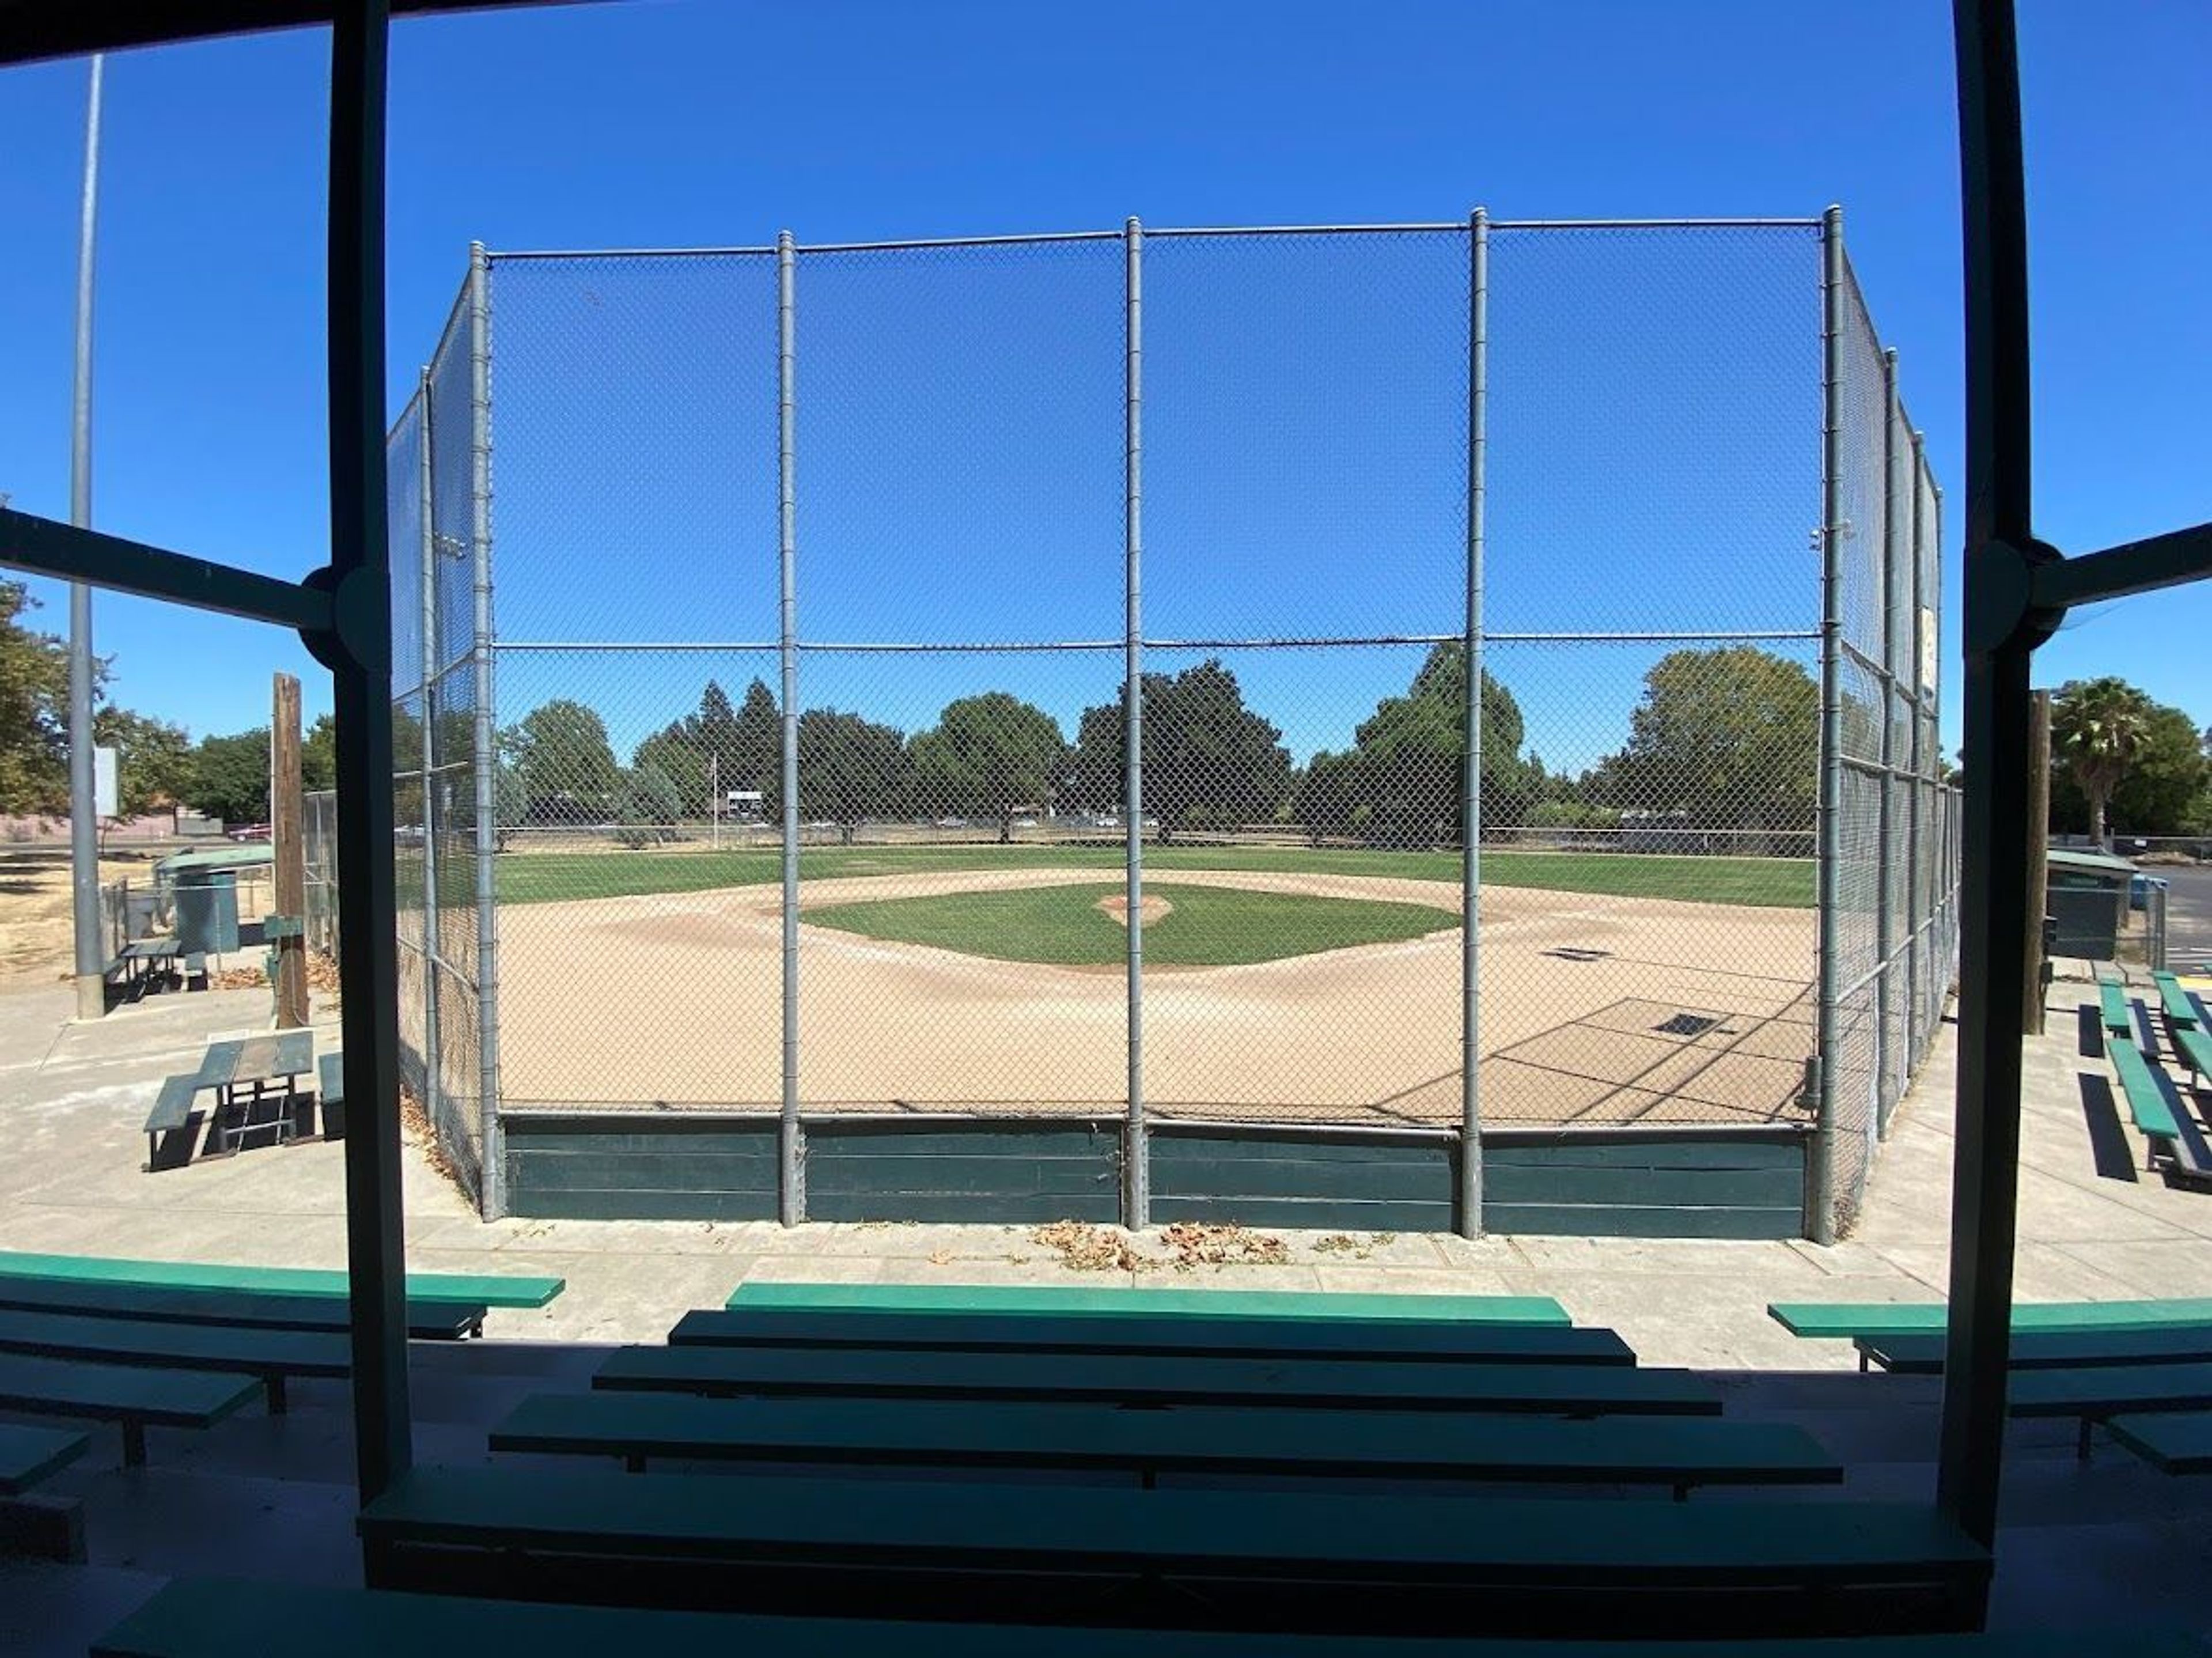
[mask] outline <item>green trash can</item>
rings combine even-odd
[[[228,869],[189,868],[175,871],[173,894],[179,953],[216,955],[235,952],[239,948],[239,916],[235,872]]]
[[[2099,851],[2054,848],[2046,854],[2046,914],[2055,925],[2051,954],[2104,962],[2116,958],[2118,938],[2129,907],[2130,882],[2136,872],[2133,863]]]

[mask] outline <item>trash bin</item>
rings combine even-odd
[[[238,905],[234,872],[222,869],[188,868],[174,872],[174,901],[179,950],[185,955],[234,953],[240,948]]]
[[[2055,937],[2051,945],[2051,954],[2097,961],[2113,960],[2129,905],[2130,881],[2136,872],[2133,864],[2105,853],[2053,848],[2046,856],[2046,914],[2055,924]]]

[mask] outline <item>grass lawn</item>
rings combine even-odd
[[[852,902],[805,910],[805,921],[880,939],[931,946],[994,959],[1075,966],[1119,964],[1125,957],[1127,937],[1122,925],[1097,907],[1101,899],[1121,892],[1120,883],[1100,883]],[[1254,963],[1360,944],[1416,938],[1455,926],[1455,913],[1430,905],[1338,899],[1163,882],[1148,889],[1173,907],[1144,928],[1146,961],[1161,966],[1209,966]]]
[[[1486,885],[1762,907],[1811,908],[1814,896],[1814,865],[1800,859],[1540,852],[1485,848],[1480,860]],[[780,879],[781,857],[774,848],[714,853],[680,849],[627,853],[509,853],[494,865],[498,899],[504,905],[698,890],[771,883]],[[1074,868],[1119,871],[1125,855],[1119,846],[864,846],[808,847],[801,854],[802,878],[826,878],[932,871]],[[1458,853],[1283,847],[1147,846],[1144,858],[1149,870],[1194,869],[1404,877],[1457,883],[1461,865]]]

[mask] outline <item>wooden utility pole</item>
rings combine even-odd
[[[274,947],[276,1020],[278,1029],[306,1026],[309,1022],[309,999],[306,966],[304,922],[306,890],[301,751],[301,684],[296,677],[279,673],[274,678],[271,733],[271,838],[274,868],[274,903],[270,941]]]
[[[2045,962],[2043,923],[2048,908],[2047,868],[2050,792],[2051,695],[2048,690],[2031,693],[2028,735],[2028,810],[2027,814],[2027,922],[2029,931],[2023,1004],[2026,1029],[2029,1034],[2042,1035],[2045,1029],[2045,991],[2042,979]]]

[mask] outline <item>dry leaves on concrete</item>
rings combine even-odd
[[[1032,1242],[1057,1253],[1063,1266],[1073,1271],[1145,1271],[1156,1265],[1138,1254],[1128,1237],[1116,1230],[1073,1220],[1063,1220],[1036,1227],[1030,1233]]]
[[[398,1090],[403,1133],[436,1173],[466,1195],[467,1190],[427,1114],[422,1102],[403,1081]]]
[[[1188,1272],[1199,1267],[1283,1264],[1290,1258],[1285,1240],[1231,1223],[1176,1222],[1161,1229],[1158,1238],[1167,1252],[1164,1256],[1146,1254],[1121,1230],[1065,1219],[1032,1230],[1031,1242],[1055,1252],[1064,1266],[1073,1271],[1145,1272],[1166,1269]]]

